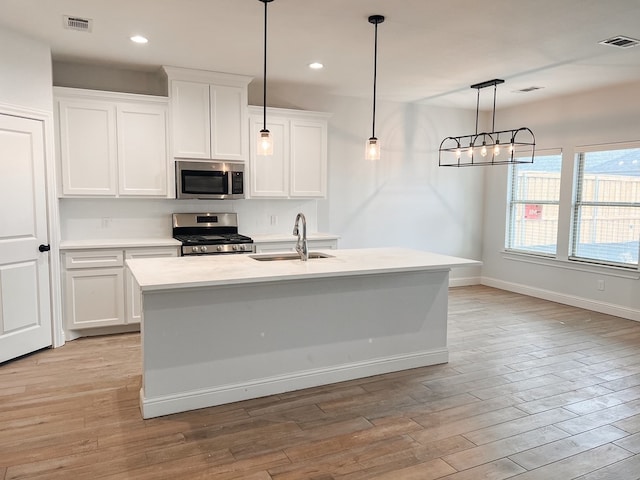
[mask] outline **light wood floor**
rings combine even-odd
[[[138,407],[141,368],[139,334],[79,339],[55,350],[42,351],[0,366],[0,479],[241,479],[250,480],[413,479],[492,480],[507,479],[569,480],[640,479],[640,323],[625,320],[480,286],[451,289],[450,301],[450,363],[142,421]]]

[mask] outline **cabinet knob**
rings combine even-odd
[[[45,252],[50,251],[50,245],[48,244],[40,244],[38,248],[39,251],[41,252]]]

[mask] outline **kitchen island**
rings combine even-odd
[[[143,374],[140,400],[143,417],[147,418],[395,371],[448,362],[447,323],[448,277],[451,267],[479,265],[478,261],[406,249],[383,248],[378,249],[326,250],[327,258],[263,261],[255,259],[261,255],[231,255],[127,260],[127,265],[140,287],[143,307],[141,330],[143,359]]]

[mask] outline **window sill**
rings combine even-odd
[[[538,255],[512,251],[508,250],[501,250],[502,257],[506,260],[521,262],[563,269],[608,276],[624,278],[635,280],[640,280],[640,271],[637,269],[585,263],[573,260],[562,260],[549,256]]]

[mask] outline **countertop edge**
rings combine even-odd
[[[331,272],[321,272],[307,273],[303,275],[299,274],[292,274],[266,277],[246,278],[239,278],[230,280],[210,281],[205,281],[188,283],[141,286],[140,289],[143,293],[149,293],[175,291],[244,285],[252,285],[292,281],[309,280],[329,278],[360,276],[371,276],[385,274],[405,272],[428,272],[449,271],[454,267],[472,266],[476,264],[461,264],[459,265],[441,265],[430,267],[417,266],[413,267],[381,268],[377,269]]]

